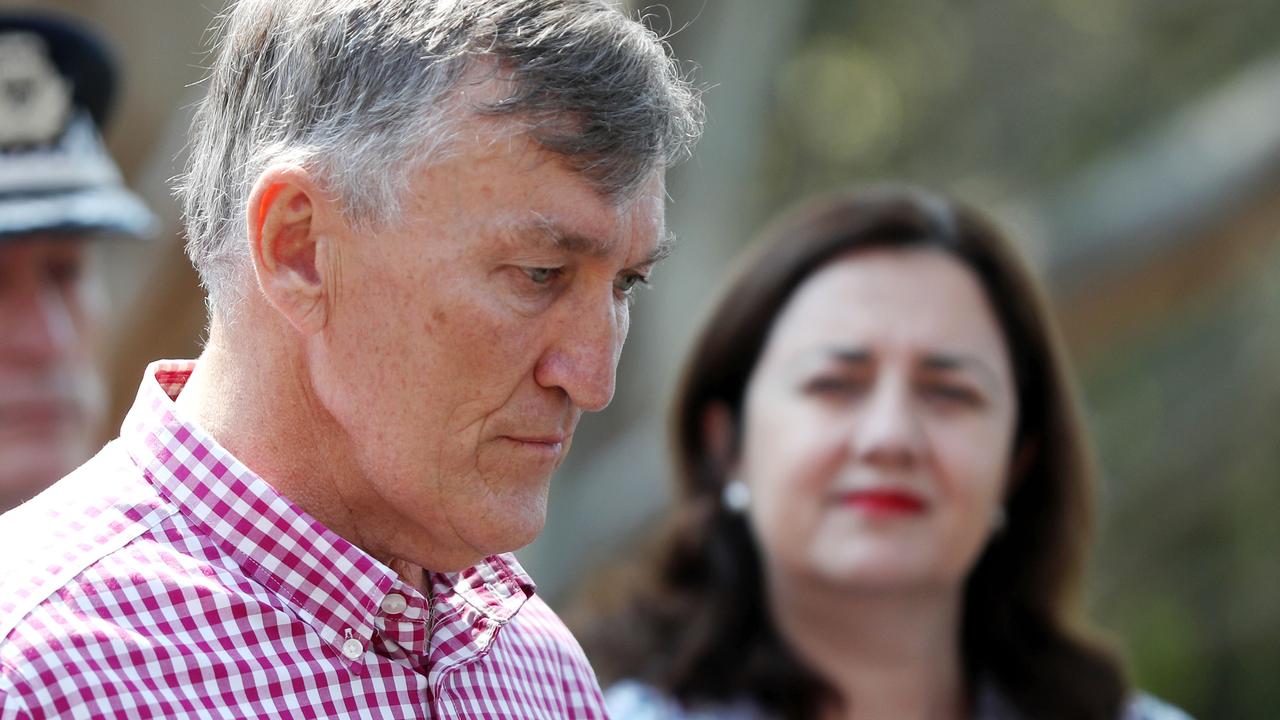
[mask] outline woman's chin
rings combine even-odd
[[[826,583],[853,591],[878,593],[915,592],[930,588],[944,589],[953,584],[929,559],[917,553],[903,552],[847,552],[814,560],[814,573]]]

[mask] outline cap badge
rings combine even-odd
[[[37,145],[51,142],[62,132],[69,114],[71,103],[71,94],[69,85],[49,59],[43,39],[35,34],[23,32],[0,33],[0,147],[19,145]]]

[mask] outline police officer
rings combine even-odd
[[[109,111],[115,79],[111,60],[101,40],[65,19],[47,15],[0,13],[0,513],[24,501],[87,459],[105,410],[105,391],[97,354],[103,307],[100,272],[94,260],[97,239],[111,237],[145,237],[155,228],[155,217],[125,186],[99,135]]]

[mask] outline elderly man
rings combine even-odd
[[[109,111],[114,82],[110,61],[102,42],[67,21],[44,15],[0,13],[0,513],[30,498],[88,458],[100,431],[105,397],[95,345],[102,318],[101,285],[92,241],[102,237],[146,235],[154,221],[147,208],[125,189],[98,133]]]
[[[598,686],[580,649],[508,552],[529,542],[543,526],[549,477],[567,453],[580,414],[607,406],[629,320],[629,297],[665,252],[662,169],[685,153],[698,129],[698,104],[656,36],[601,0],[245,0],[228,10],[204,101],[197,111],[188,172],[182,182],[191,257],[207,289],[211,316],[208,344],[199,361],[151,365],[121,432],[93,461],[2,520],[0,543],[26,542],[26,551],[0,565],[0,717],[89,716],[566,718],[603,716]]]

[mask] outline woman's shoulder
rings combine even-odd
[[[676,700],[655,687],[636,680],[624,680],[608,688],[604,696],[610,715],[615,720],[766,720],[766,716],[747,701],[686,709]],[[1185,712],[1150,695],[1137,693],[1119,720],[1193,720]],[[1015,717],[1016,714],[993,712],[993,707],[989,705],[987,714],[980,713],[979,717]]]
[[[616,720],[658,720],[662,718],[670,718],[677,720],[685,716],[679,710],[679,706],[670,698],[651,686],[634,680],[624,680],[607,688],[604,694],[605,700],[610,716]]]
[[[615,720],[765,720],[766,716],[747,701],[686,709],[676,700],[653,686],[634,680],[625,680],[609,687],[605,693],[605,700],[610,716]]]
[[[1143,693],[1138,693],[1128,706],[1121,720],[1192,720],[1190,716],[1181,710],[1150,695]]]
[[[1134,694],[1129,702],[1124,708],[1117,720],[1192,720],[1192,718],[1181,710],[1145,693],[1139,692]],[[985,685],[979,695],[979,699],[975,716],[983,720],[1028,720],[1005,696],[991,685]]]

